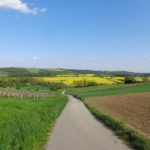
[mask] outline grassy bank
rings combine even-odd
[[[85,102],[85,104],[87,107],[96,118],[100,120],[107,126],[114,130],[116,134],[117,135],[123,139],[127,141],[135,148],[139,150],[150,150],[150,139],[146,138],[145,136],[141,134],[137,131],[132,128],[131,128],[125,123],[121,121],[115,119],[111,117],[105,113],[100,110],[100,108],[97,108],[91,105],[87,102]]]
[[[47,140],[48,134],[51,130],[57,117],[58,117],[65,105],[67,101],[67,97],[60,95],[55,95],[57,96],[38,100],[27,99],[19,100],[21,99],[5,98],[0,98],[0,149],[3,150],[42,150]]]
[[[100,96],[104,96],[120,94],[134,93],[145,92],[150,92],[150,84],[130,84],[128,85],[122,84],[118,85],[105,85],[89,87],[81,88],[72,88],[68,89],[68,93],[70,93],[70,94],[83,100],[87,97]]]

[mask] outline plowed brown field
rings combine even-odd
[[[114,118],[116,118],[125,122],[130,126],[145,134],[146,136],[150,137],[150,93],[138,93],[140,94],[135,94],[119,95],[111,96],[99,97],[95,97],[86,99],[86,101],[90,104],[99,108],[104,112],[106,112],[106,113]]]

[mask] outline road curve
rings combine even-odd
[[[114,135],[112,131],[106,127],[100,122],[95,119],[93,115],[89,112],[82,102],[71,96],[69,96],[69,101],[66,107],[57,121],[53,131],[52,132],[49,138],[48,144],[47,145],[46,150],[133,150],[126,145],[126,143],[121,140],[115,135]]]

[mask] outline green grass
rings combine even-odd
[[[22,90],[35,91],[50,91],[50,87],[44,85],[40,85],[36,84],[38,85],[26,85],[20,86],[21,91]]]
[[[100,96],[104,96],[120,94],[134,93],[145,92],[150,92],[150,84],[132,84],[128,85],[123,84],[119,85],[105,85],[89,87],[81,88],[72,88],[68,89],[68,93],[70,93],[70,94],[83,100],[87,97]]]
[[[85,100],[85,104],[87,107],[96,118],[100,120],[107,126],[114,130],[116,134],[117,135],[121,138],[129,142],[131,146],[138,150],[150,150],[150,139],[146,138],[145,136],[141,134],[137,131],[132,128],[131,128],[125,123],[121,121],[115,119],[111,117],[105,113],[100,110],[100,108],[96,108],[96,107],[91,105],[86,101]]]
[[[67,96],[58,95],[57,96],[49,98],[41,99],[42,100],[22,99],[24,100],[16,99],[0,98],[0,150],[40,150],[44,149],[44,146],[47,141],[48,135],[48,133],[52,130],[54,123],[56,119],[59,115],[64,107],[67,101]]]

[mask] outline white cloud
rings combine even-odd
[[[37,57],[35,56],[31,58],[33,59],[31,60],[41,60]]]
[[[149,59],[150,57],[150,56],[146,55],[145,56],[144,55],[145,59]]]
[[[19,11],[23,13],[27,13],[28,15],[28,13],[36,15],[38,12],[43,12],[43,13],[47,12],[47,9],[46,8],[42,8],[40,9],[36,7],[32,8],[31,8],[25,3],[21,0],[0,0],[0,8],[12,9],[15,10]]]

